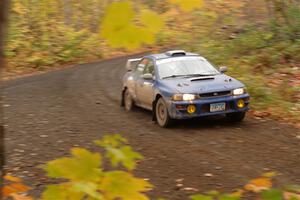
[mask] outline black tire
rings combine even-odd
[[[173,120],[170,117],[165,101],[164,102],[163,98],[159,98],[156,103],[155,106],[155,110],[156,120],[159,126],[162,127],[166,128],[172,125]]]
[[[247,112],[239,112],[235,113],[230,113],[226,114],[226,117],[228,121],[233,122],[239,122],[243,121],[244,117],[245,119],[246,113]]]
[[[124,99],[124,105],[125,111],[127,111],[128,112],[133,110],[135,106],[134,101],[131,95],[128,90],[127,88],[124,92],[123,101]]]

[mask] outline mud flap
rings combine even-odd
[[[155,100],[154,102],[153,100],[152,107],[152,121],[156,121],[156,107],[155,109],[157,100]]]
[[[126,89],[123,89],[122,93],[121,94],[121,99],[120,106],[123,107],[125,106],[124,99],[124,94]]]

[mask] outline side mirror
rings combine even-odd
[[[141,58],[135,58],[133,59],[129,59],[126,64],[126,70],[129,71],[135,70],[134,69],[138,62],[140,62]]]
[[[148,80],[153,80],[153,75],[149,73],[144,74],[142,75],[143,79]]]
[[[223,73],[227,72],[228,68],[226,66],[222,66],[219,68],[219,72]]]
[[[127,62],[126,67],[127,72],[128,71],[132,71],[132,67],[129,62],[128,64]]]

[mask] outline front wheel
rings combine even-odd
[[[155,109],[156,118],[158,125],[165,128],[171,125],[172,121],[172,120],[169,115],[167,107],[165,101],[161,98],[159,98],[156,104]]]
[[[233,122],[239,122],[243,121],[244,117],[245,119],[246,112],[237,112],[235,113],[230,113],[226,114],[226,117],[228,121]]]

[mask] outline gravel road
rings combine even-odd
[[[6,135],[5,139],[6,149],[6,171],[25,178],[26,182],[35,188],[33,194],[38,195],[45,184],[53,181],[46,179],[43,172],[39,166],[49,160],[69,154],[69,149],[74,146],[84,147],[95,150],[92,141],[100,138],[105,134],[120,133],[124,134],[135,149],[143,154],[145,158],[139,165],[135,173],[139,177],[147,178],[157,187],[148,194],[152,197],[165,197],[171,200],[180,200],[187,199],[187,195],[193,193],[182,188],[193,188],[203,191],[214,189],[228,192],[246,183],[249,179],[254,178],[267,171],[277,171],[281,174],[276,178],[276,185],[289,184],[300,184],[300,130],[269,119],[256,119],[248,116],[241,124],[229,124],[220,119],[202,119],[178,122],[175,126],[169,129],[162,129],[151,121],[151,112],[139,109],[128,114],[119,106],[122,76],[125,72],[124,65],[128,56],[105,61],[78,65],[70,68],[38,75],[8,81],[2,86],[4,93],[4,107]],[[183,179],[181,188],[176,187],[176,179]]]

